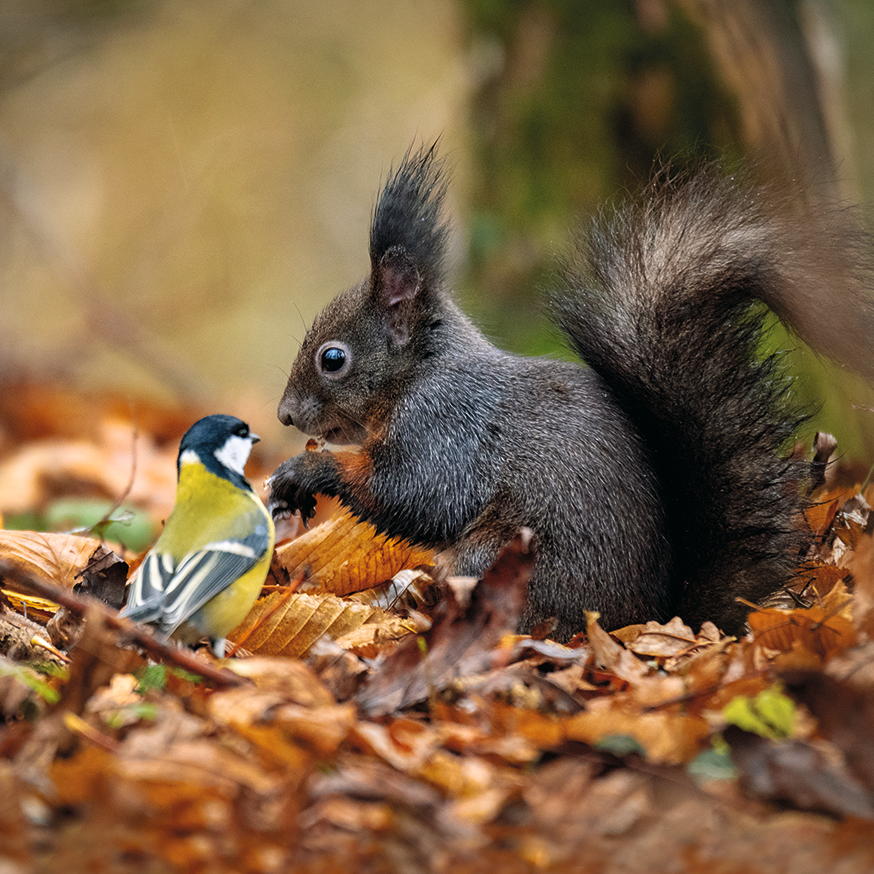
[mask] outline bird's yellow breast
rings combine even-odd
[[[253,522],[265,525],[268,533],[268,543],[263,556],[247,571],[193,614],[174,636],[192,643],[205,634],[213,638],[223,638],[245,618],[258,596],[269,568],[275,537],[273,521],[265,506],[251,491],[239,488],[231,482],[210,472],[199,462],[192,461],[181,464],[175,506],[154,548],[170,554],[178,561],[188,554],[209,544],[236,538],[241,539],[252,533]]]
[[[258,597],[269,569],[272,552],[272,547],[266,551],[265,557],[239,578],[230,586],[222,591],[191,616],[188,622],[198,630],[200,634],[207,634],[214,638],[224,638],[245,619]]]
[[[273,541],[273,522],[266,508],[253,492],[239,488],[231,482],[210,472],[200,462],[187,462],[181,466],[175,505],[156,544],[160,551],[169,553],[177,560],[207,544],[236,537],[242,538],[250,533],[253,510],[262,518],[270,531],[271,549]]]

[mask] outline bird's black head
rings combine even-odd
[[[231,480],[239,485],[248,486],[244,477],[244,468],[253,444],[261,438],[251,432],[248,425],[237,417],[220,414],[214,414],[201,419],[191,426],[181,440],[177,462],[178,469],[188,461],[199,461],[212,472]]]

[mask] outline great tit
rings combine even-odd
[[[244,467],[254,443],[261,439],[240,419],[226,415],[210,415],[193,424],[181,440],[177,462],[178,481],[175,505],[162,533],[132,577],[128,601],[121,615],[152,625],[160,632],[189,645],[208,636],[218,657],[224,656],[226,635],[244,619],[257,598],[269,568],[275,535],[271,516],[244,477]]]

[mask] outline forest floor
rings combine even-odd
[[[585,631],[566,644],[551,642],[547,626],[531,636],[513,634],[533,560],[528,541],[521,533],[481,581],[440,577],[432,554],[387,540],[327,503],[308,531],[284,530],[260,601],[232,637],[231,657],[218,662],[205,647],[193,653],[167,645],[117,617],[126,578],[155,536],[173,503],[177,439],[200,412],[94,401],[38,385],[20,385],[0,398],[0,789],[0,871],[133,872],[420,872],[662,872],[847,874],[874,871],[874,513],[874,487],[863,472],[831,471],[806,515],[817,545],[799,561],[798,581],[771,606],[750,611],[748,634],[730,638],[710,623],[693,630],[677,619],[608,631],[589,613]],[[256,456],[249,477],[257,485],[282,457]]]

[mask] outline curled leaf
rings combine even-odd
[[[83,581],[92,569],[99,576],[112,575],[118,584],[119,594],[122,587],[127,567],[121,559],[95,539],[70,534],[1,530],[0,535],[0,560],[9,561],[26,572],[45,579],[69,589]],[[17,609],[47,619],[57,611],[58,605],[44,599],[18,593],[13,585],[3,590]]]

